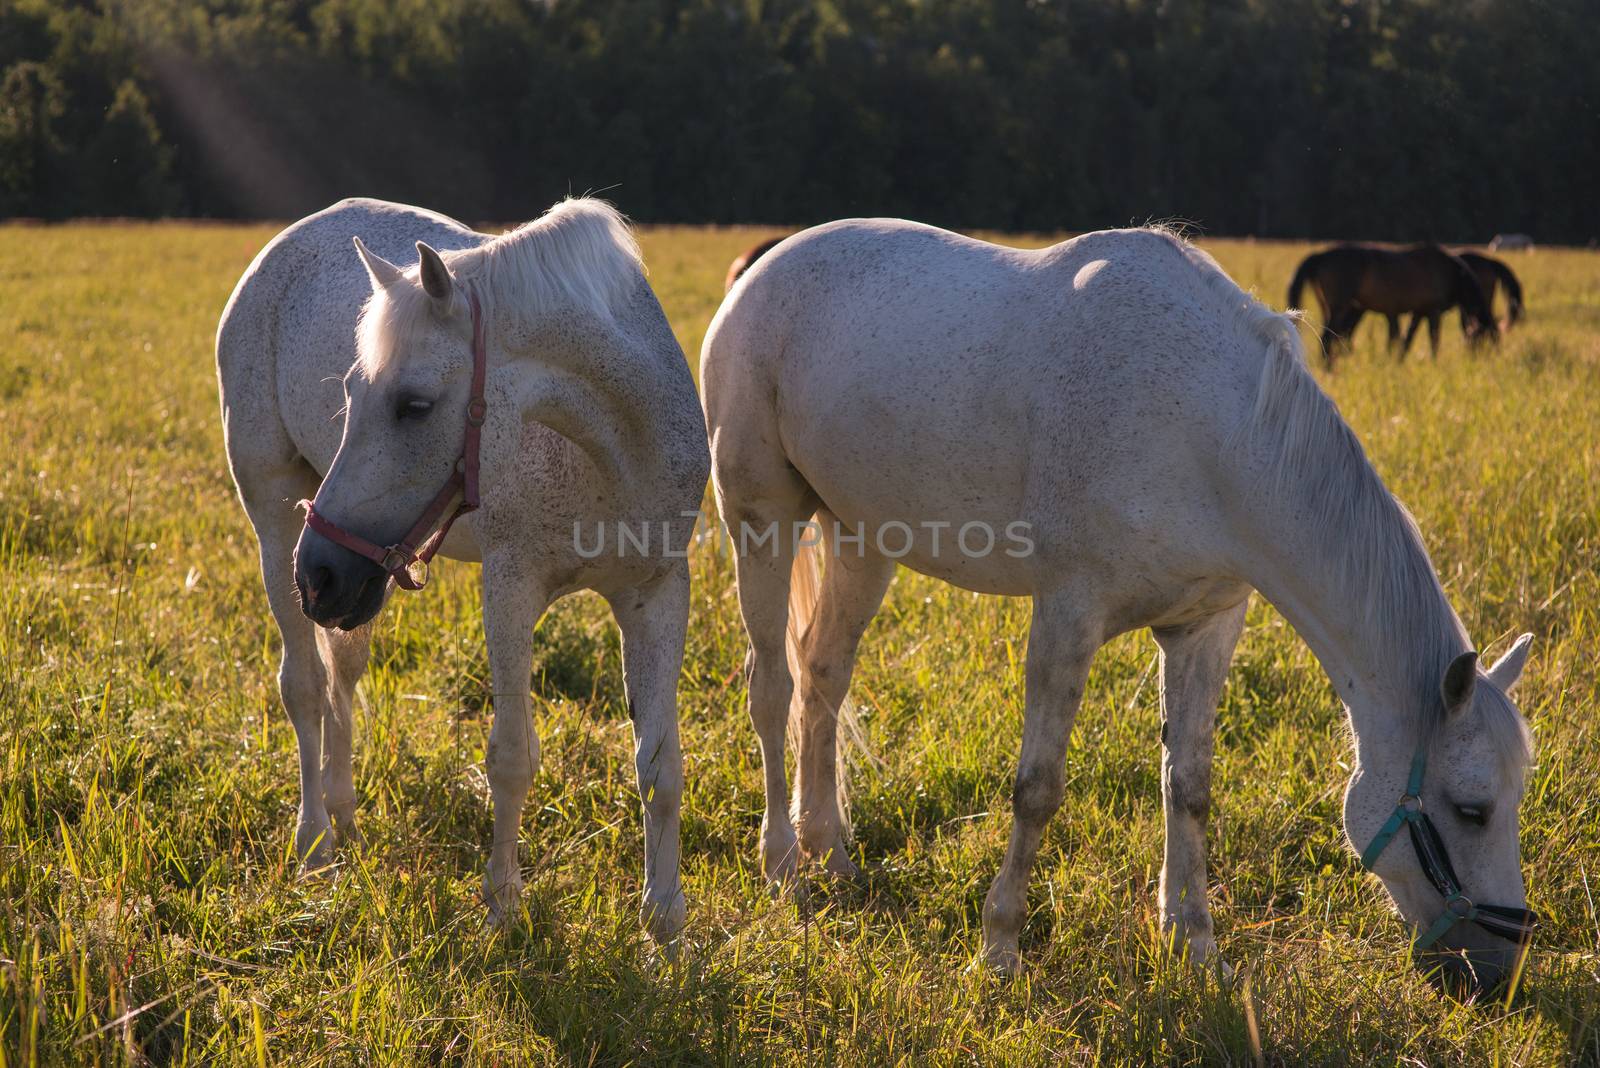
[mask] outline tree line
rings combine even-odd
[[[422,203],[465,219],[524,219],[567,192],[601,191],[639,221],[800,224],[851,215],[891,213],[962,228],[1072,230],[1178,218],[1214,234],[1468,241],[1517,230],[1547,242],[1588,243],[1600,235],[1600,20],[1591,0],[422,0],[0,0],[0,215],[54,218],[87,215],[294,218],[350,194]]]

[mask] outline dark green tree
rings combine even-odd
[[[0,79],[0,215],[50,215],[64,203],[61,185],[61,147],[54,130],[66,107],[62,85],[54,73],[41,63],[24,61],[12,64]]]
[[[163,216],[175,211],[179,200],[171,178],[173,149],[165,143],[146,96],[131,79],[121,82],[102,126],[83,152],[79,194],[84,213],[119,216]]]

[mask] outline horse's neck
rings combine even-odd
[[[653,476],[670,451],[662,446],[675,440],[671,403],[682,391],[671,379],[672,364],[628,332],[588,316],[545,315],[529,320],[512,311],[501,325],[513,339],[512,346],[530,357],[530,373],[542,378],[537,402],[524,417],[547,425],[579,446],[607,479],[636,483]]]
[[[1257,499],[1258,545],[1252,547],[1249,581],[1285,616],[1317,657],[1349,711],[1359,750],[1365,753],[1374,747],[1400,747],[1408,760],[1426,703],[1435,700],[1445,662],[1467,648],[1459,624],[1416,537],[1399,506],[1338,510],[1334,514],[1361,520],[1363,529],[1340,529],[1337,522],[1308,523],[1310,515],[1328,516],[1304,492],[1314,487],[1289,485]],[[1386,493],[1380,485],[1360,488]]]

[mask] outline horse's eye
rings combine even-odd
[[[1482,827],[1486,825],[1488,818],[1487,810],[1481,806],[1469,805],[1455,805],[1457,815],[1466,822]]]
[[[396,411],[396,418],[401,420],[419,418],[429,413],[434,405],[431,401],[414,397],[404,397],[399,401]]]

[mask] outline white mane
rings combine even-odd
[[[1267,348],[1253,416],[1234,432],[1233,448],[1268,454],[1273,493],[1297,496],[1310,526],[1334,542],[1330,547],[1340,585],[1360,598],[1373,650],[1398,650],[1409,672],[1403,710],[1418,744],[1426,742],[1438,728],[1444,710],[1440,687],[1450,661],[1471,646],[1466,630],[1446,597],[1412,515],[1385,487],[1352,430],[1305,365],[1298,315],[1276,313],[1239,288],[1205,252],[1168,233],[1217,294],[1235,307],[1237,333],[1257,340]],[[1508,767],[1519,770],[1531,756],[1531,739],[1525,722],[1512,703],[1490,687],[1479,686],[1485,728]]]
[[[563,199],[534,221],[475,247],[440,252],[457,283],[455,312],[465,310],[464,284],[472,284],[487,311],[503,303],[533,317],[557,307],[576,307],[608,321],[631,295],[644,271],[642,253],[624,217],[604,200],[584,197]],[[431,302],[417,282],[419,267],[413,264],[404,271],[408,283],[376,290],[363,307],[357,333],[359,363],[369,376],[379,371],[396,348],[396,340],[408,335],[423,315],[431,313]]]

